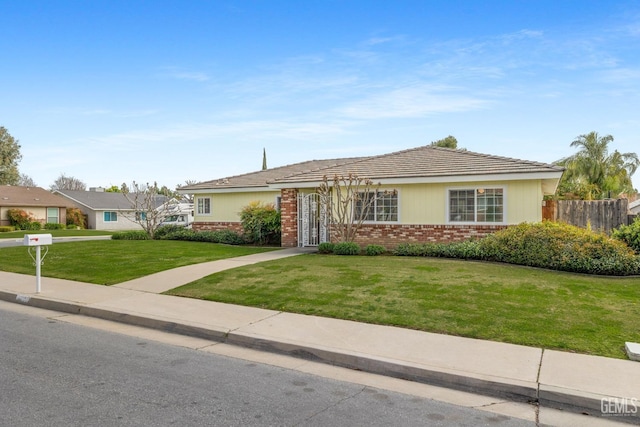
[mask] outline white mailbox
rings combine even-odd
[[[32,258],[36,267],[36,293],[40,293],[41,289],[41,268],[42,262],[47,253],[49,248],[46,247],[44,255],[42,255],[41,247],[46,246],[52,245],[52,234],[25,234],[23,243],[27,248],[29,254]],[[32,247],[34,249],[35,255],[31,252]]]
[[[33,246],[52,245],[52,234],[25,234],[24,237],[24,246]]]

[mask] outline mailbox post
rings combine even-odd
[[[40,293],[41,289],[41,271],[42,259],[45,258],[41,256],[41,246],[47,246],[52,244],[52,234],[25,234],[23,244],[28,247],[28,251],[34,261],[36,268],[36,293]],[[31,253],[31,247],[35,247],[35,258]],[[44,257],[48,251],[48,247],[46,251]]]

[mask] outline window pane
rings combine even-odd
[[[111,212],[105,211],[104,214],[104,221],[107,222],[116,222],[117,220],[117,213],[115,212]]]
[[[198,202],[197,211],[198,214],[210,214],[211,210],[210,207],[210,198],[198,198]]]
[[[358,197],[355,202],[354,211],[354,221],[364,220],[365,221],[373,221],[375,217],[375,213],[374,192],[365,193],[363,192],[358,194]]]
[[[503,189],[477,189],[477,196],[478,205],[477,222],[503,222]]]
[[[476,219],[474,217],[475,205],[475,194],[474,190],[450,190],[449,195],[449,220],[453,222],[472,222]]]
[[[376,201],[376,221],[397,221],[398,217],[397,212],[398,197],[396,192],[392,193],[379,192]]]
[[[59,221],[59,212],[58,208],[47,208],[47,222],[50,223],[58,223]]]

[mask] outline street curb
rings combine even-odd
[[[438,386],[486,395],[526,402],[534,402],[537,398],[537,383],[511,380],[490,376],[480,376],[452,370],[438,369],[430,369],[426,367],[403,361],[378,357],[360,353],[316,346],[309,346],[283,340],[275,341],[236,331],[231,331],[225,343],[270,352],[284,354],[366,372]]]
[[[491,376],[485,376],[447,369],[427,367],[393,359],[388,359],[355,352],[343,351],[321,346],[311,346],[289,341],[269,339],[240,331],[218,330],[171,321],[92,307],[82,304],[55,300],[34,295],[24,295],[0,290],[0,300],[65,313],[76,314],[183,335],[234,345],[311,360],[361,371],[453,389],[528,403],[537,403],[543,406],[591,415],[597,418],[602,417],[601,400],[605,396],[546,385],[536,382],[529,382]],[[615,421],[637,424],[640,419],[640,413],[625,417],[616,417]]]

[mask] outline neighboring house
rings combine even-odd
[[[628,207],[631,214],[640,215],[640,199],[636,200],[636,201],[629,203]]]
[[[120,230],[131,230],[143,228],[136,222],[136,218],[145,213],[135,211],[135,206],[127,199],[123,193],[113,192],[106,192],[101,188],[93,188],[89,191],[71,190],[57,190],[53,192],[68,200],[70,205],[79,209],[87,216],[87,228],[91,229],[115,231]],[[162,206],[167,200],[166,196],[157,196],[155,203],[156,208]]]
[[[9,209],[17,209],[24,210],[43,225],[47,223],[55,223],[66,224],[66,208],[71,205],[67,200],[48,191],[39,187],[29,187],[0,185],[0,225],[6,226],[10,225],[7,213]]]
[[[316,192],[324,177],[353,174],[380,184],[380,191],[390,190],[385,194],[378,197],[370,218],[361,229],[357,239],[360,244],[380,244],[390,248],[404,242],[453,241],[483,236],[513,224],[541,221],[543,196],[554,194],[564,169],[554,165],[431,146],[424,146],[379,156],[312,161],[200,183],[179,188],[179,193],[194,194],[195,217],[193,227],[197,230],[209,230],[226,228],[241,229],[239,214],[242,208],[252,201],[272,202],[282,210],[282,247],[311,246],[331,239],[330,231],[320,217],[322,210]]]

